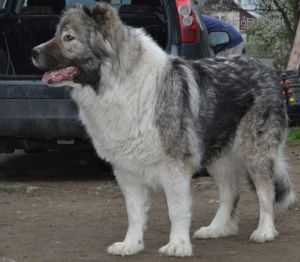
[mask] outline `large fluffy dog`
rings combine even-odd
[[[258,226],[251,236],[251,241],[262,242],[273,240],[277,235],[274,223],[274,204],[287,207],[295,200],[283,154],[287,128],[287,117],[278,77],[271,71],[252,59],[237,57],[226,60],[221,58],[196,61],[186,61],[180,58],[169,56],[141,29],[136,29],[123,25],[118,15],[110,5],[101,3],[92,8],[78,6],[68,9],[62,17],[54,38],[34,48],[33,53],[33,62],[39,68],[53,71],[44,75],[44,80],[55,85],[68,85],[73,87],[72,96],[79,107],[80,117],[99,155],[112,163],[117,180],[125,197],[129,223],[128,231],[124,240],[113,244],[107,249],[110,254],[127,255],[137,253],[144,248],[143,235],[147,220],[147,212],[149,208],[149,190],[160,185],[166,194],[171,228],[169,242],[158,251],[163,254],[178,256],[189,256],[193,253],[189,232],[191,220],[191,200],[190,185],[191,175],[202,166],[206,166],[214,177],[219,190],[220,205],[215,217],[209,226],[201,228],[193,235],[197,238],[215,238],[237,234],[238,228],[236,209],[239,198],[239,178],[247,177],[256,190],[259,204],[259,221]]]

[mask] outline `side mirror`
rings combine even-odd
[[[208,36],[209,45],[213,48],[214,48],[220,45],[225,45],[230,43],[230,38],[227,32],[210,32]]]

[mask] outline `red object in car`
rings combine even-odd
[[[181,36],[181,41],[184,43],[195,43],[199,42],[200,38],[200,30],[199,25],[197,21],[195,12],[193,10],[191,0],[176,0],[176,5],[178,13],[180,26]]]

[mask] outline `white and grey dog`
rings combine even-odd
[[[239,179],[246,176],[256,190],[259,204],[259,222],[257,228],[250,237],[252,241],[263,242],[272,240],[278,235],[274,223],[274,206],[289,207],[295,199],[283,154],[287,129],[287,117],[279,80],[275,73],[254,60],[241,57],[226,59],[220,58],[197,61],[188,61],[168,55],[141,29],[135,29],[123,24],[117,13],[109,4],[100,3],[93,7],[76,6],[67,10],[61,18],[54,38],[38,46],[33,49],[33,61],[36,66],[46,71],[53,70],[44,75],[44,81],[53,85],[67,85],[72,87],[72,97],[79,107],[80,117],[88,133],[99,156],[109,161],[113,166],[115,175],[125,198],[129,222],[129,226],[125,239],[110,246],[107,252],[118,255],[132,255],[144,249],[143,236],[147,221],[147,213],[149,209],[149,190],[158,186],[162,188],[166,196],[171,227],[169,242],[158,251],[163,254],[173,256],[192,256],[192,247],[190,239],[191,209],[192,202],[190,184],[192,174],[200,168],[206,166],[214,178],[219,189],[220,205],[216,215],[210,225],[199,229],[193,234],[197,238],[215,238],[238,234],[238,220],[235,212],[239,198]]]

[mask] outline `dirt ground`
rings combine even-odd
[[[153,193],[153,201],[150,216],[150,224],[145,236],[146,251],[132,257],[116,257],[106,254],[106,247],[113,242],[122,240],[126,231],[127,219],[122,196],[118,187],[113,179],[109,168],[94,162],[90,164],[83,156],[78,158],[68,154],[45,154],[28,156],[20,153],[13,156],[3,156],[0,162],[0,262],[90,262],[121,261],[199,261],[208,262],[221,261],[228,262],[235,261],[239,262],[256,261],[272,262],[277,261],[300,262],[300,204],[288,212],[283,212],[277,215],[277,225],[280,235],[274,242],[265,244],[255,244],[248,241],[249,236],[256,226],[257,222],[257,209],[256,200],[253,194],[245,185],[240,204],[240,234],[236,237],[214,240],[193,240],[194,257],[181,259],[158,256],[157,249],[168,241],[169,225],[165,201],[162,193]],[[196,230],[199,226],[208,224],[213,216],[217,206],[217,197],[215,187],[210,178],[198,178],[193,181],[193,214],[192,231]],[[300,145],[289,145],[290,174],[294,177],[296,192],[300,193]]]

